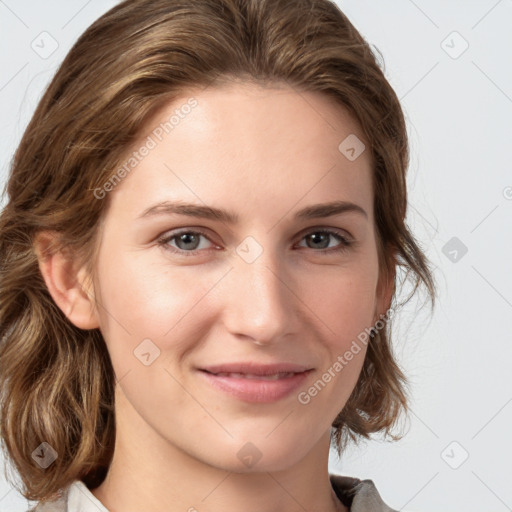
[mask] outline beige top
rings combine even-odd
[[[345,476],[330,474],[331,484],[336,494],[342,503],[349,508],[350,512],[398,512],[384,503],[372,480],[362,480]],[[63,491],[60,498],[52,502],[40,503],[27,512],[109,512],[107,508],[95,497],[82,481],[77,480]]]

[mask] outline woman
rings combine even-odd
[[[434,282],[426,258],[406,226],[408,149],[405,122],[399,102],[366,42],[335,5],[327,0],[126,0],[97,20],[73,46],[38,106],[15,155],[7,187],[8,201],[0,217],[0,312],[1,436],[6,451],[23,480],[22,495],[37,502],[36,511],[237,510],[253,506],[259,510],[390,511],[371,481],[327,473],[331,440],[340,454],[348,443],[381,431],[389,435],[401,412],[407,411],[406,379],[392,355],[388,321],[399,304],[394,303],[398,267],[426,286],[434,302]]]

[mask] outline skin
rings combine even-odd
[[[91,492],[112,512],[209,510],[215,512],[254,510],[270,512],[331,511],[347,510],[335,496],[328,475],[329,436],[331,424],[350,396],[363,365],[366,346],[306,405],[299,403],[297,393],[308,389],[389,306],[393,282],[379,277],[373,202],[371,158],[368,149],[351,162],[337,148],[350,133],[364,140],[361,128],[348,111],[320,93],[298,92],[283,83],[265,87],[244,82],[189,91],[164,107],[146,124],[134,149],[139,148],[150,133],[193,95],[199,104],[109,193],[111,203],[101,228],[101,239],[93,282],[87,289],[85,269],[59,252],[39,263],[51,295],[70,320],[83,329],[101,328],[116,374],[116,441],[113,461],[105,481]],[[198,366],[241,361],[305,363],[315,368],[304,385],[283,399],[269,403],[248,403],[212,388],[195,370]],[[157,202],[178,200],[223,208],[240,215],[239,223],[231,225],[222,221],[167,214],[136,218]],[[350,201],[362,207],[368,216],[352,211],[330,217],[305,220],[293,219],[295,212],[307,206],[336,200]],[[145,338],[161,351],[151,364],[145,366],[133,353]],[[236,250],[249,235],[263,252],[249,264]],[[250,441],[262,456],[251,468],[244,465],[237,454]],[[206,234],[183,244],[178,237],[159,245],[158,239],[184,229]],[[333,235],[314,241],[310,235],[327,228],[354,242],[347,248]],[[37,243],[40,248],[47,239],[42,235]],[[195,249],[195,255],[182,255]]]

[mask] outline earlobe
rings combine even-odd
[[[94,292],[85,287],[86,273],[84,268],[77,268],[77,263],[68,251],[52,249],[57,237],[54,233],[44,232],[38,234],[34,242],[34,246],[38,259],[40,270],[50,294],[57,305],[74,325],[82,329],[93,329],[99,327],[95,305]]]

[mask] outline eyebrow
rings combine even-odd
[[[218,220],[230,224],[235,224],[239,223],[240,217],[235,213],[230,211],[209,206],[200,205],[192,203],[164,201],[150,207],[145,210],[137,217],[138,219],[150,217],[157,215],[168,215],[175,214],[198,218],[213,220]],[[294,218],[298,220],[304,220],[328,217],[351,212],[362,214],[368,220],[368,214],[362,207],[354,203],[343,201],[335,201],[333,202],[310,205],[296,212]]]

